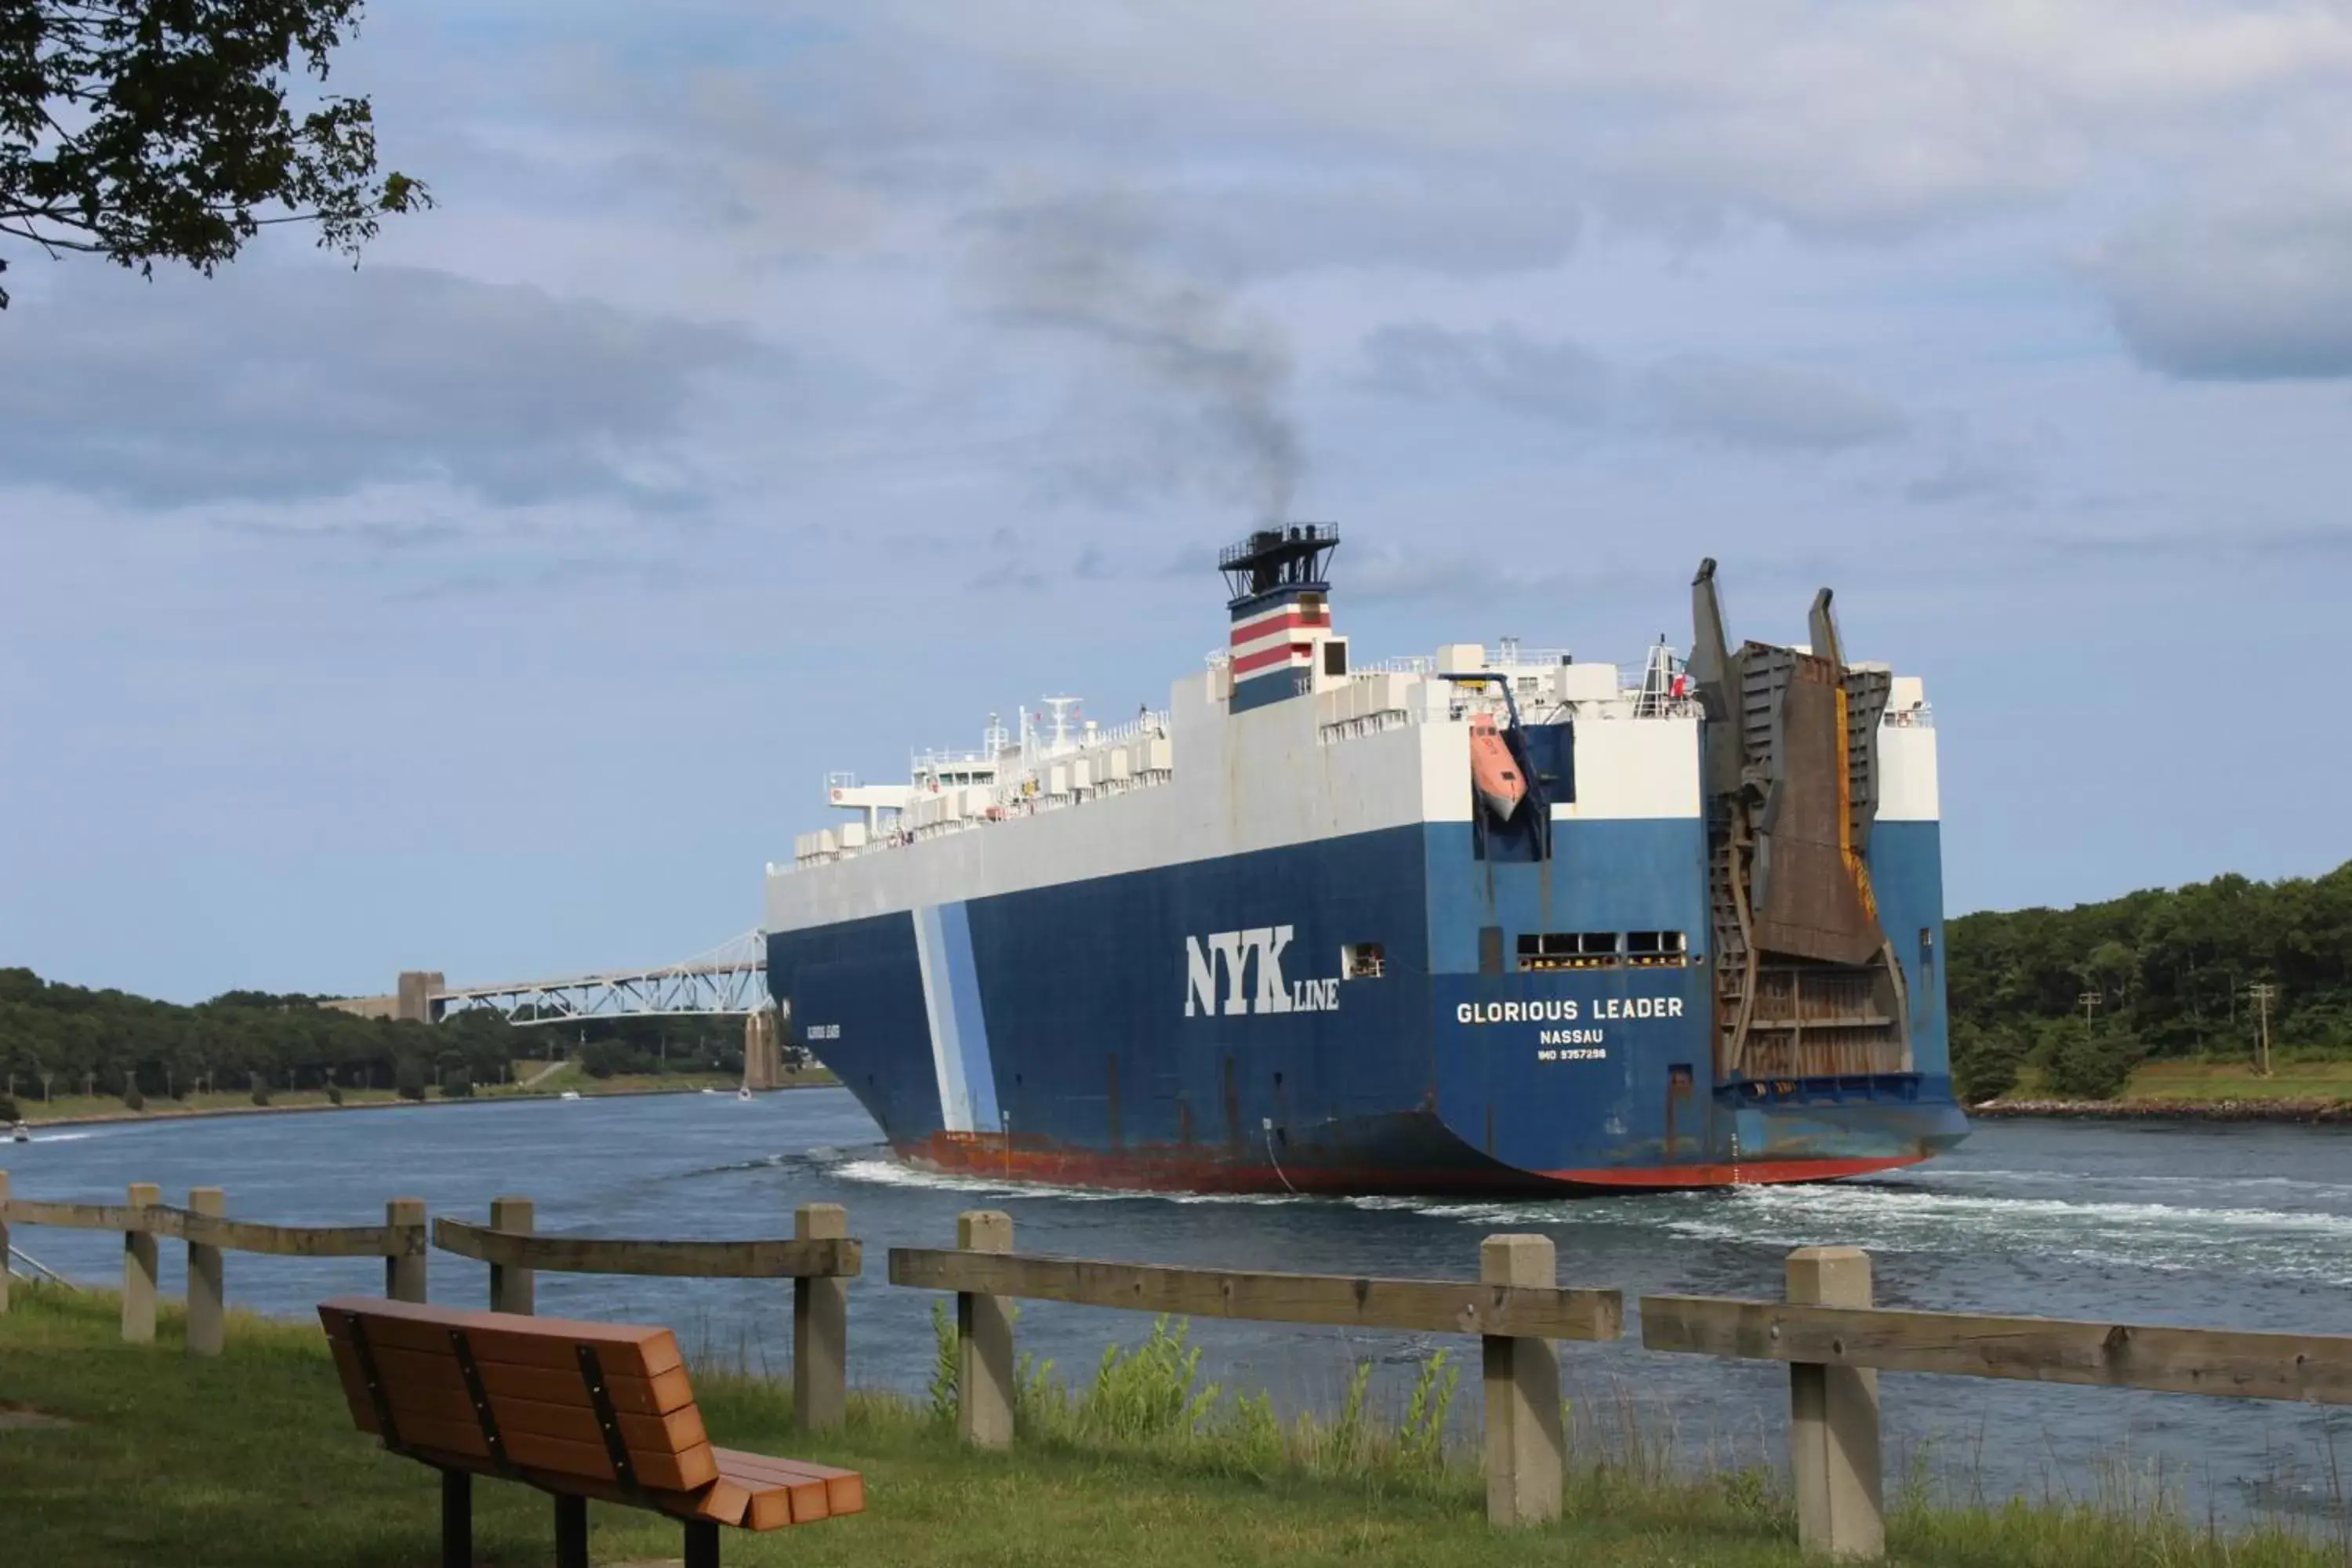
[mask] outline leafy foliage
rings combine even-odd
[[[484,1083],[500,1082],[512,1061],[586,1037],[585,1050],[613,1071],[740,1069],[740,1020],[695,1017],[606,1020],[565,1026],[560,1036],[511,1025],[487,1010],[462,1011],[437,1026],[355,1016],[323,1005],[331,997],[234,991],[192,1007],[44,981],[28,969],[0,969],[0,1094],[38,1095],[47,1078],[60,1089],[96,1079],[114,1092],[184,1093],[195,1086],[247,1090],[394,1087],[403,1099],[422,1100],[437,1080],[448,1097],[464,1097]]]
[[[2136,1039],[2112,1031],[2102,1033],[2077,1021],[2054,1022],[2045,1026],[2044,1080],[2055,1093],[2071,1099],[2110,1100],[2118,1097],[2140,1055]]]
[[[2259,981],[2279,987],[2271,1019],[2274,1046],[2284,1052],[2322,1055],[2352,1052],[2352,862],[2319,877],[2260,883],[2233,874],[2169,890],[2153,889],[2063,910],[2042,909],[1971,914],[1951,921],[1948,931],[1953,1071],[1972,1100],[2006,1091],[2028,1060],[2041,1066],[2052,1085],[2116,1085],[2141,1057],[2250,1056],[2256,1026],[2245,988]]]
[[[49,251],[93,253],[147,274],[156,260],[181,261],[208,275],[268,224],[312,224],[320,245],[355,258],[385,216],[431,205],[425,186],[398,171],[380,174],[371,100],[319,92],[296,107],[289,94],[328,80],[332,55],[357,25],[364,0],[6,0],[0,4],[0,232]]]

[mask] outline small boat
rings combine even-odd
[[[1509,821],[1526,795],[1526,784],[1520,773],[1518,763],[1496,729],[1492,714],[1479,713],[1471,717],[1469,741],[1474,786],[1483,803],[1497,820]]]
[[[564,1090],[559,1095],[561,1100],[569,1101],[579,1100],[582,1097],[578,1090]]]
[[[740,1088],[737,1093],[737,1098],[741,1101],[749,1102],[754,1098],[752,1089],[747,1085]]]
[[[11,1142],[18,1143],[26,1143],[31,1142],[31,1135],[26,1124],[21,1121],[13,1124],[11,1131]]]

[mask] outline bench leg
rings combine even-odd
[[[558,1496],[554,1500],[556,1550],[556,1568],[590,1568],[586,1500],[581,1498]]]
[[[441,1471],[442,1513],[442,1568],[472,1568],[471,1540],[472,1535],[471,1474],[462,1470],[446,1469]]]
[[[683,1568],[719,1568],[719,1526],[711,1521],[688,1521],[684,1525]]]

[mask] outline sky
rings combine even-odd
[[[1834,586],[1847,653],[1925,677],[1939,726],[1949,910],[2074,902],[2221,874],[2313,875],[2352,856],[2341,670],[2352,516],[2352,5],[1758,0],[1738,6],[1504,0],[1192,0],[1188,5],[418,0],[373,7],[332,85],[373,97],[384,163],[428,182],[436,209],[392,221],[356,269],[279,231],[211,279],[8,252],[13,305],[0,319],[0,964],[185,1001],[233,988],[377,993],[405,967],[479,982],[675,961],[757,924],[763,868],[825,818],[823,775],[901,776],[910,748],[976,742],[989,714],[1066,691],[1123,721],[1223,641],[1214,550],[1267,516],[1339,522],[1333,610],[1362,659],[1505,637],[1629,663],[1661,635],[1685,645],[1695,563],[1718,557],[1733,637],[1798,642],[1813,589]]]

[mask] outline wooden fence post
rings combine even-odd
[[[1809,1552],[1845,1559],[1878,1559],[1885,1552],[1879,1409],[1874,1369],[1794,1362],[1790,1365],[1791,1472],[1796,1496],[1801,1548]],[[1867,1252],[1854,1247],[1803,1247],[1790,1252],[1786,1264],[1786,1299],[1790,1304],[1866,1308],[1874,1305],[1871,1264]]]
[[[186,1246],[186,1352],[194,1356],[216,1356],[222,1352],[225,1335],[225,1284],[222,1249],[190,1239]],[[191,1188],[187,1206],[192,1215],[225,1216],[225,1192],[219,1187]]]
[[[386,1225],[396,1232],[405,1231],[405,1236],[395,1237],[396,1249],[385,1261],[386,1296],[391,1300],[422,1304],[427,1301],[427,1256],[423,1243],[426,1223],[426,1205],[419,1198],[395,1198],[386,1204]]]
[[[9,1179],[7,1171],[0,1170],[0,1314],[5,1314],[8,1310],[11,1247],[5,1209],[9,1194]]]
[[[846,1280],[839,1278],[794,1278],[792,1344],[794,1415],[799,1430],[813,1433],[839,1427],[845,1415]],[[799,1205],[795,1213],[795,1237],[801,1239],[843,1238],[846,1236],[845,1209],[838,1204],[820,1203]]]
[[[151,1343],[155,1336],[158,1256],[157,1238],[142,1231],[126,1231],[124,1237],[124,1280],[121,1314],[121,1333],[125,1342]],[[129,1186],[128,1205],[135,1210],[160,1203],[161,1188],[155,1184],[133,1184]]]
[[[1549,1342],[1539,1338],[1482,1335],[1487,1510],[1490,1523],[1507,1527],[1557,1520],[1562,1510],[1565,1447],[1557,1354]],[[1550,1237],[1533,1235],[1500,1235],[1486,1237],[1480,1247],[1482,1284],[1550,1288],[1557,1287],[1556,1251]]]
[[[959,1436],[976,1447],[1007,1448],[1013,1441],[1013,1347],[1010,1318],[1004,1301],[992,1295],[959,1291],[956,1302],[959,1345]],[[964,1211],[958,1219],[958,1246],[961,1251],[1011,1252],[1013,1224],[1010,1215],[1001,1211]]]
[[[496,1312],[531,1315],[535,1312],[535,1270],[493,1263],[489,1267],[489,1309]],[[509,1195],[492,1199],[488,1224],[493,1231],[518,1234],[531,1234],[535,1226],[535,1206],[530,1197]]]

